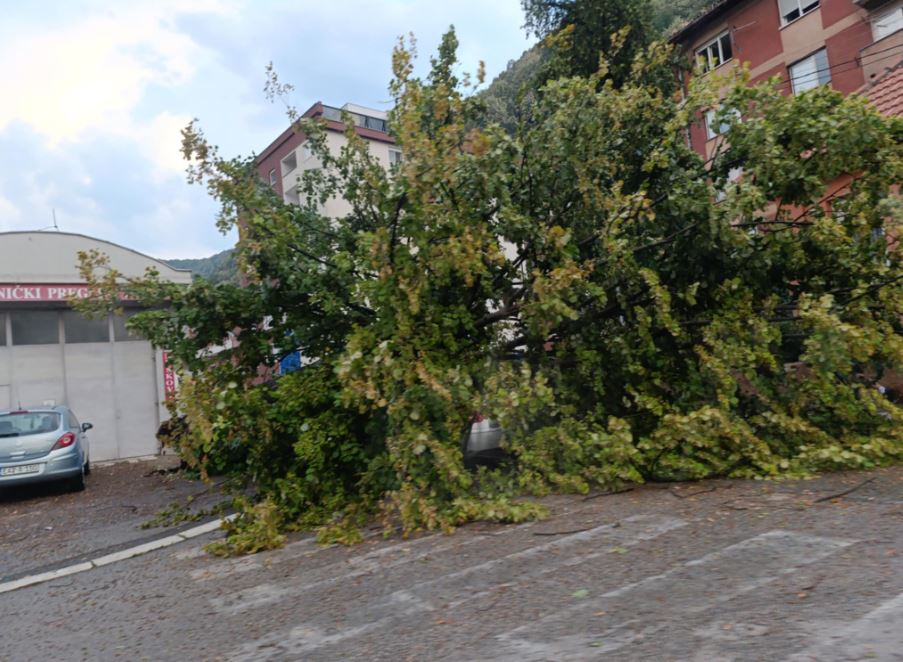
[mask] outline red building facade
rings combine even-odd
[[[798,93],[819,85],[829,85],[842,93],[867,92],[867,88],[903,60],[903,0],[722,0],[676,33],[670,40],[701,62],[704,74],[713,71],[726,71],[743,63],[749,67],[753,83],[777,76],[785,93]],[[718,130],[703,118],[689,129],[691,144],[701,155],[710,156],[718,140]]]

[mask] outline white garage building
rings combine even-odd
[[[90,433],[92,462],[155,454],[159,449],[155,434],[159,423],[168,416],[163,401],[174,383],[159,351],[155,351],[148,342],[130,335],[124,327],[125,319],[141,308],[136,304],[125,304],[125,315],[87,321],[66,304],[67,299],[87,293],[76,266],[78,252],[96,249],[108,255],[112,267],[129,276],[141,276],[149,266],[155,268],[164,279],[186,284],[191,281],[191,271],[174,269],[163,262],[115,244],[77,234],[57,232],[0,232],[0,409],[57,404],[68,405],[82,421],[90,421],[95,427]]]

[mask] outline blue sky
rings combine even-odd
[[[444,31],[454,23],[461,45],[462,70],[474,72],[483,59],[490,80],[533,42],[524,31],[519,0],[285,0],[148,0],[124,2],[76,0],[35,3],[0,0],[0,90],[0,231],[41,229],[51,224],[54,209],[61,229],[101,237],[162,258],[206,256],[232,245],[234,237],[221,235],[214,226],[216,206],[201,187],[187,185],[179,151],[180,129],[196,116],[209,139],[227,156],[257,153],[287,126],[283,108],[267,103],[262,93],[265,65],[273,60],[282,81],[296,86],[291,101],[301,111],[318,100],[335,105],[350,102],[387,109],[391,50],[400,35],[415,34],[423,70]]]

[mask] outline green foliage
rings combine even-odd
[[[285,536],[282,532],[284,517],[275,503],[269,500],[264,500],[253,504],[245,499],[240,498],[235,501],[239,511],[238,517],[224,522],[223,526],[228,536],[223,540],[218,540],[208,544],[206,548],[210,553],[221,556],[229,556],[253,554],[263,550],[281,547],[285,541]]]
[[[175,501],[158,512],[150,519],[141,524],[141,529],[147,529],[161,527],[170,527],[199,520],[212,515],[221,515],[223,511],[230,502],[224,501],[210,509],[190,510],[191,498],[184,503]]]
[[[530,119],[533,106],[536,100],[538,83],[543,67],[548,60],[549,51],[539,44],[524,52],[519,59],[508,62],[507,68],[496,77],[485,90],[479,91],[478,96],[484,103],[486,110],[486,122],[498,124],[510,133],[514,133],[519,126]]]
[[[232,248],[205,258],[185,259],[173,259],[167,260],[168,264],[176,268],[192,270],[194,278],[203,278],[214,284],[226,282],[226,283],[239,284],[239,270]]]
[[[610,79],[606,61],[592,76],[553,79],[536,98],[532,122],[512,135],[484,118],[485,105],[456,74],[455,35],[447,34],[425,80],[414,76],[411,52],[399,44],[394,55],[392,131],[405,152],[405,162],[387,172],[350,128],[342,151],[331,153],[317,120],[298,120],[324,167],[300,174],[301,206],[282,204],[247,161],[221,159],[194,125],[183,134],[194,178],[223,203],[220,227],[245,224],[236,253],[251,279],[246,288],[197,282],[184,290],[150,277],[132,281],[108,270],[99,254],[83,255],[83,271],[95,294],[82,308],[115,307],[121,289],[158,307],[133,319],[133,326],[171,353],[185,380],[178,401],[190,428],[180,442],[183,457],[202,468],[213,463],[250,482],[256,500],[244,502],[221,552],[242,553],[280,544],[285,530],[316,528],[325,541],[359,541],[363,524],[379,514],[386,531],[448,530],[474,518],[515,521],[543,516],[527,495],[640,481],[730,476],[781,477],[843,467],[870,467],[900,460],[903,450],[901,411],[876,388],[883,375],[903,369],[903,271],[896,237],[901,223],[896,185],[903,174],[901,121],[881,117],[862,100],[823,88],[786,97],[773,85],[699,78],[683,99],[654,83],[671,65],[667,48],[643,50],[620,86]],[[495,471],[468,472],[463,465],[459,442],[475,411],[501,420],[510,462]],[[721,112],[730,136],[707,163],[687,146],[685,128],[716,102],[721,89],[729,90]],[[269,371],[283,353],[299,348],[310,364],[297,373],[268,382]],[[319,205],[331,197],[345,197],[352,210],[342,218],[324,218]],[[209,351],[231,332],[239,344],[218,353]]]
[[[587,75],[597,70],[600,52],[622,63],[621,69],[628,69],[638,50],[648,47],[653,39],[661,39],[689,20],[701,14],[713,0],[651,0],[647,2],[604,2],[600,12],[593,2],[575,1],[555,8],[551,2],[531,0],[523,3],[527,12],[528,27],[543,39],[509,64],[478,96],[485,103],[487,121],[499,124],[511,134],[532,118],[532,111],[542,82],[558,75],[574,73]],[[616,55],[610,36],[629,26],[636,40],[627,44]],[[581,18],[563,43],[555,41],[554,34],[575,21],[575,17]],[[545,44],[551,37],[551,44],[572,45],[574,53],[569,54],[567,49],[558,52],[558,61],[552,61],[553,51]],[[569,64],[572,58],[586,60],[580,64]],[[583,13],[591,16],[591,21],[582,21]],[[628,73],[619,71],[617,83]]]
[[[653,12],[650,0],[522,0],[525,17],[525,27],[553,48],[553,56],[546,74],[547,78],[563,76],[589,76],[598,72],[601,55],[607,59],[608,77],[618,87],[630,78],[634,58],[652,42],[654,35],[652,26]],[[625,28],[627,32],[620,37],[615,36]]]
[[[660,34],[667,35],[687,22],[706,11],[712,5],[716,4],[716,0],[651,0],[653,13],[652,24],[654,29]]]

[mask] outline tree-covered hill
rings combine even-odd
[[[214,255],[204,258],[182,259],[173,259],[165,261],[174,268],[191,269],[195,277],[201,277],[214,283],[228,282],[229,283],[238,284],[239,280],[238,268],[231,248]]]
[[[523,53],[519,58],[509,61],[507,68],[499,74],[481,94],[491,120],[497,122],[510,131],[516,126],[523,109],[528,106],[532,93],[532,86],[549,55],[542,45],[538,44]],[[649,17],[653,34],[663,38],[714,4],[714,0],[648,0]],[[642,4],[645,0],[626,0]]]

